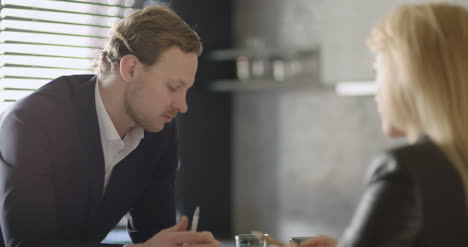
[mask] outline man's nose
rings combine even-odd
[[[178,113],[186,113],[188,110],[188,108],[185,95],[176,100],[175,105],[175,109],[176,109]]]

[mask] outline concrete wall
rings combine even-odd
[[[260,230],[284,240],[291,236],[325,234],[339,236],[347,225],[362,191],[365,172],[369,163],[378,152],[398,143],[383,136],[380,131],[380,124],[372,97],[339,97],[331,89],[291,90],[271,92],[241,92],[234,95],[233,171],[234,181],[233,203],[234,229],[236,234]],[[313,42],[321,46],[322,64],[322,82],[329,84],[347,80],[372,80],[371,66],[372,58],[365,46],[365,41],[370,29],[375,22],[397,4],[422,1],[326,0],[290,0],[286,1],[272,0],[237,0],[235,4],[235,41],[238,47],[244,47],[246,39],[253,36],[263,38],[268,47],[307,47]]]

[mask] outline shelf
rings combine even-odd
[[[373,96],[376,92],[376,85],[374,81],[350,81],[335,83],[320,83],[318,79],[312,79],[308,80],[302,79],[292,79],[284,81],[264,80],[250,80],[246,81],[232,80],[219,80],[212,83],[210,89],[217,92],[249,92],[272,91],[299,90],[307,89],[320,90],[329,90],[334,91],[339,96]]]
[[[241,56],[254,57],[259,57],[282,58],[294,58],[309,57],[318,56],[320,50],[316,47],[309,47],[311,48],[297,49],[291,49],[281,48],[267,48],[251,49],[247,48],[241,49],[232,49],[218,50],[211,53],[211,59],[218,61],[234,60]]]
[[[295,90],[300,89],[321,87],[320,83],[313,79],[309,80],[301,79],[296,79],[292,80],[279,81],[269,80],[249,80],[245,81],[233,80],[220,80],[213,82],[211,86],[211,90],[219,92],[247,92],[251,91],[253,92],[258,91],[281,90],[290,89]]]
[[[219,92],[244,92],[303,89],[304,88],[318,88],[322,87],[319,74],[320,68],[319,64],[320,60],[319,48],[318,47],[294,48],[267,48],[263,47],[255,49],[251,48],[229,49],[213,51],[210,55],[212,60],[217,61],[235,60],[236,79],[221,79],[213,82],[210,86],[211,90]]]
[[[335,88],[336,93],[340,96],[371,96],[376,94],[377,88],[377,84],[373,81],[343,81],[345,82],[340,82],[336,84],[336,90]]]

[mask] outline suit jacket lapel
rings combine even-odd
[[[145,137],[140,143],[138,147],[134,150],[114,167],[112,173],[110,180],[102,199],[98,212],[94,218],[95,221],[89,229],[99,238],[104,238],[109,230],[111,230],[120,219],[133,205],[141,194],[152,175],[154,169],[157,165],[156,161],[164,151],[161,147],[162,141],[149,143],[149,138]]]
[[[79,152],[81,151],[82,165],[87,167],[89,171],[89,182],[88,189],[90,197],[89,222],[91,223],[96,214],[103,195],[104,178],[105,168],[101,141],[95,103],[95,89],[96,77],[94,77],[88,81],[81,83],[77,86],[73,101],[74,101],[77,108],[77,119],[81,149]]]
[[[93,233],[97,235],[100,238],[104,238],[109,230],[113,228],[124,214],[128,211],[137,196],[139,191],[137,188],[143,188],[142,181],[146,181],[145,176],[150,174],[148,168],[142,160],[143,157],[141,149],[136,149],[116,165],[113,169],[111,177],[103,196],[97,212],[94,218],[94,222],[90,229],[93,229]]]

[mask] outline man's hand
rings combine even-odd
[[[305,241],[303,241],[300,245],[300,247],[335,247],[337,244],[337,240],[333,238],[323,235],[319,235],[321,236],[314,237]]]
[[[133,244],[125,245],[125,247],[162,247],[160,246],[168,247],[172,247],[186,245],[190,245],[190,247],[221,247],[220,242],[216,240],[210,232],[191,232],[187,231],[188,221],[187,217],[183,216],[179,222],[175,225],[169,228],[163,230],[156,234],[151,238],[143,244]]]

